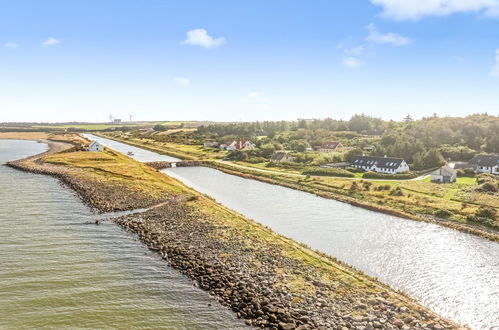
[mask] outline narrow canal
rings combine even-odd
[[[96,217],[70,190],[62,187],[55,178],[22,172],[0,165],[0,329],[52,329],[67,328],[120,329],[140,328],[145,329],[231,329],[244,328],[243,323],[236,319],[232,312],[222,307],[205,292],[193,286],[190,280],[170,267],[158,256],[150,251],[133,236],[123,231],[112,222],[104,221],[98,227],[94,224]],[[30,141],[0,140],[0,164],[46,151],[46,145]]]
[[[226,174],[217,170],[201,167],[185,167],[163,170],[165,174],[176,178],[193,188],[212,197],[222,204],[284,235],[337,258],[359,269],[396,289],[404,292],[432,310],[461,324],[466,324],[475,329],[499,329],[499,244],[471,235],[429,223],[417,222],[371,211],[307,193]],[[128,146],[123,144],[118,147],[125,151]]]

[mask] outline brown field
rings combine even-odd
[[[32,140],[47,139],[49,136],[49,134],[44,132],[0,132],[0,139],[7,139],[28,140]]]

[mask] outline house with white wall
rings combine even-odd
[[[380,173],[391,174],[395,174],[409,171],[409,167],[405,160],[399,158],[395,158],[384,156],[385,157],[369,156],[356,156],[353,160],[349,166],[362,169],[366,171],[372,171]]]
[[[477,173],[486,173],[499,175],[499,155],[478,155],[469,160],[468,164],[472,165]]]
[[[97,141],[93,141],[89,144],[88,151],[93,152],[100,152],[104,150],[104,146],[98,142]]]

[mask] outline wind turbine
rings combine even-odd
[[[130,123],[132,123],[132,118],[135,116],[129,113]]]
[[[113,117],[110,113],[109,115],[109,119],[110,123],[112,123],[114,118]]]

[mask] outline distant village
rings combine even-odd
[[[359,169],[368,172],[374,172],[384,174],[398,174],[410,172],[410,167],[404,159],[387,156],[375,156],[361,155],[359,156],[354,156],[350,162],[344,162],[332,163],[320,165],[321,168]],[[456,181],[458,170],[471,170],[477,173],[485,173],[499,175],[499,155],[478,155],[465,162],[458,162],[445,165],[435,170],[431,174],[431,181],[443,183],[451,183]],[[243,151],[254,150],[258,147],[255,143],[247,139],[236,139],[219,143],[212,141],[203,142],[203,148],[216,148],[227,151]],[[346,151],[348,148],[338,141],[326,141],[316,151],[323,153],[329,153]],[[291,162],[295,160],[295,156],[288,152],[284,151],[276,151],[268,161],[272,163],[280,163]],[[373,150],[367,146],[366,151]],[[310,148],[304,152],[314,150]]]

